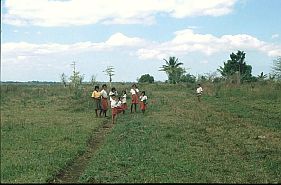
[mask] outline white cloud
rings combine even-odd
[[[141,47],[146,45],[146,41],[137,37],[128,37],[120,33],[116,33],[111,36],[107,41],[98,43],[88,42],[81,42],[70,44],[47,43],[45,44],[36,44],[24,42],[10,43],[5,43],[1,45],[2,47],[3,60],[7,62],[7,59],[13,59],[16,61],[23,60],[29,57],[42,57],[47,56],[53,54],[65,55],[78,53],[90,51],[105,51],[115,49],[130,48]]]
[[[253,51],[264,53],[271,57],[280,56],[281,54],[281,45],[264,42],[250,35],[245,34],[231,35],[224,35],[219,37],[209,34],[204,34],[194,33],[194,30],[186,29],[175,32],[174,38],[169,41],[160,43],[149,41],[136,37],[129,37],[121,33],[116,33],[109,37],[106,41],[97,43],[89,42],[81,42],[70,44],[47,43],[43,44],[35,44],[23,42],[13,43],[4,43],[1,45],[2,49],[2,58],[4,63],[12,61],[18,61],[18,62],[34,58],[44,58],[60,56],[61,57],[69,55],[76,55],[85,52],[111,52],[111,54],[122,51],[127,53],[129,57],[136,56],[142,60],[156,59],[161,60],[169,56],[183,56],[193,52],[197,52],[209,56],[218,53],[229,52],[233,52],[237,50],[242,50],[246,52]]]
[[[126,36],[121,33],[117,33],[113,35],[105,42],[106,45],[111,46],[140,46],[144,44],[145,42],[145,41],[141,39],[136,37],[132,37],[132,38]]]
[[[214,16],[218,16],[227,14],[231,12],[234,4],[237,1],[233,0],[228,0],[230,1],[224,0],[208,0],[210,1],[202,0],[193,0],[191,1],[175,1],[170,5],[174,8],[172,8],[172,16],[179,18],[182,18],[190,16],[198,16],[203,15]]]
[[[150,46],[144,48],[140,48],[137,52],[138,57],[141,59],[158,59],[163,56],[180,55],[185,55],[192,52],[199,52],[204,54],[208,56],[216,53],[223,52],[233,52],[233,50],[238,50],[251,51],[253,50],[265,53],[269,56],[273,57],[281,55],[281,45],[272,44],[260,40],[250,35],[245,34],[229,35],[224,35],[220,37],[215,36],[210,34],[200,34],[194,33],[194,31],[190,29],[186,29],[175,32],[175,37],[170,41],[161,43],[157,43]]]
[[[186,0],[182,1],[176,0],[141,0],[143,1],[135,0],[120,0],[116,1],[108,0],[70,0],[66,1],[50,0],[6,0],[4,5],[8,12],[3,15],[3,23],[19,26],[28,25],[47,26],[45,27],[58,26],[85,25],[98,23],[113,24],[153,24],[155,21],[155,14],[164,13],[176,18],[184,18],[192,16],[219,16],[228,14],[232,11],[233,7],[237,0]]]

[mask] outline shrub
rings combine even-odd
[[[154,83],[154,77],[149,75],[150,74],[144,74],[146,75],[142,75],[138,80],[139,83],[146,83],[144,82],[150,83]]]

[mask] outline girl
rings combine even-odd
[[[133,105],[134,107],[134,109],[136,113],[136,109],[138,102],[138,96],[139,90],[137,88],[136,84],[133,84],[131,89],[130,92],[132,96],[131,112],[132,114]]]
[[[112,99],[111,97],[114,93],[117,98],[118,94],[117,91],[115,87],[112,87],[110,93],[109,91],[110,101],[111,103]]]
[[[145,91],[143,91],[141,92],[140,101],[140,108],[142,111],[144,113],[146,109],[147,105],[147,99],[148,99],[146,95],[145,96]]]
[[[104,84],[102,85],[102,89],[100,93],[101,95],[101,105],[102,111],[105,117],[107,117],[106,112],[107,114],[108,105],[107,97],[108,99],[108,97],[106,89],[107,91],[107,86],[108,85]]]
[[[112,99],[110,103],[111,103],[112,117],[112,124],[115,124],[116,122],[117,114],[123,111],[122,107],[121,106],[121,100],[117,100],[116,96],[114,93],[111,97]]]
[[[126,96],[126,92],[124,89],[122,92],[122,96],[121,103],[122,101],[123,114],[126,112],[124,111],[128,109],[128,107],[126,102],[127,94]]]
[[[94,101],[94,105],[95,109],[96,117],[98,117],[98,110],[100,110],[99,116],[101,117],[102,110],[101,107],[101,93],[99,91],[99,86],[95,86],[94,89],[94,90],[91,97],[92,97]]]
[[[118,97],[117,104],[117,113],[119,113],[123,112],[124,108],[123,110],[122,102],[122,98],[120,97]]]

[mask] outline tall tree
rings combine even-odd
[[[181,76],[185,73],[185,69],[184,69],[179,66],[184,64],[180,62],[178,62],[178,58],[174,57],[169,57],[169,60],[163,59],[166,63],[166,65],[162,65],[161,69],[158,71],[164,71],[168,75],[168,79],[169,83],[178,83],[180,80]]]
[[[112,77],[114,74],[114,67],[112,66],[108,66],[106,70],[102,72],[105,72],[107,76],[108,74],[109,77],[110,86],[111,88]]]
[[[235,54],[236,53],[231,53],[230,55],[230,59],[225,62],[224,63],[224,67],[220,66],[218,70],[221,74],[223,77],[227,77],[228,78],[234,75],[235,74],[237,74],[238,79],[237,81],[240,85],[240,80],[242,80],[242,81],[251,79],[252,66],[251,65],[247,65],[245,61],[245,57],[246,53],[243,51],[237,50],[239,51]]]

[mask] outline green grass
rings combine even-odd
[[[244,85],[239,88],[227,88],[223,85],[215,94],[215,88],[210,84],[203,84],[204,92],[202,102],[198,104],[194,91],[194,85],[142,84],[138,85],[140,90],[145,90],[149,99],[148,110],[144,115],[140,112],[130,115],[129,110],[123,115],[118,115],[117,123],[100,147],[89,161],[88,166],[78,182],[113,183],[144,183],[148,182],[163,183],[262,183],[281,183],[281,122],[281,97],[279,85],[270,84],[256,85],[253,89],[248,85]],[[85,86],[75,93],[70,89],[57,86],[31,86],[10,85],[1,87],[1,182],[46,182],[62,169],[78,155],[85,150],[87,141],[93,135],[92,131],[100,125],[103,119],[94,119],[94,113],[90,99],[91,87]],[[130,84],[114,84],[117,90],[130,89]]]
[[[93,131],[101,122],[94,117],[94,112],[91,108],[91,104],[87,104],[84,100],[75,100],[70,90],[66,88],[54,87],[47,87],[17,86],[10,85],[6,86],[1,86],[1,181],[6,183],[45,182],[56,174],[77,156],[85,150],[87,141]]]
[[[281,143],[280,137],[281,133],[280,126],[280,94],[276,101],[271,101],[265,106],[261,106],[262,109],[269,108],[273,111],[268,111],[262,115],[259,110],[253,109],[250,115],[245,113],[252,106],[257,106],[268,99],[259,99],[250,102],[245,98],[241,99],[241,93],[234,94],[229,97],[204,96],[202,102],[198,104],[193,92],[183,86],[178,86],[174,88],[167,88],[164,92],[161,88],[153,90],[149,98],[155,100],[156,104],[150,105],[144,117],[141,113],[121,115],[116,125],[104,145],[91,160],[84,175],[80,178],[80,182],[127,183],[163,183],[175,182],[198,183],[272,183],[281,182]],[[273,117],[264,124],[261,118],[265,115]],[[261,134],[266,139],[257,139]],[[239,104],[243,99],[245,104]],[[179,94],[174,95],[180,89]]]

